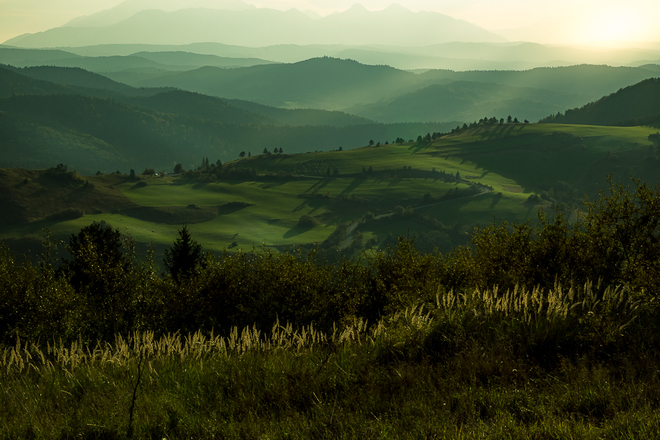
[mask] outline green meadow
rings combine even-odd
[[[168,246],[184,222],[205,250],[216,251],[231,248],[276,247],[325,242],[338,228],[353,225],[363,239],[362,248],[385,246],[387,235],[421,235],[438,228],[459,226],[468,233],[476,225],[484,226],[494,222],[536,220],[538,209],[562,204],[578,208],[585,195],[592,197],[605,185],[606,176],[612,174],[615,180],[624,181],[630,176],[650,181],[657,181],[657,152],[650,145],[647,137],[655,131],[645,127],[613,127],[543,124],[502,124],[491,126],[477,126],[429,141],[376,145],[352,150],[296,154],[259,154],[223,164],[223,169],[250,170],[250,176],[213,176],[192,172],[177,176],[154,177],[140,176],[136,181],[120,175],[104,175],[85,178],[96,185],[120,190],[130,203],[143,208],[142,215],[134,215],[124,209],[105,210],[100,205],[97,211],[69,221],[42,221],[4,229],[4,237],[42,234],[41,230],[48,227],[55,236],[65,237],[93,221],[104,221],[130,235],[139,243],[152,243],[156,249]],[[298,222],[303,215],[313,216],[315,224],[302,225]],[[391,215],[403,210],[410,215]],[[343,246],[348,246],[352,239],[349,235]]]

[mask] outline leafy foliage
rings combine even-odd
[[[68,337],[73,329],[90,338],[110,339],[116,334],[146,327],[159,333],[205,329],[225,333],[234,326],[256,325],[260,329],[267,329],[276,318],[300,325],[314,324],[327,331],[335,323],[361,317],[373,322],[404,308],[420,304],[432,305],[441,292],[471,292],[474,288],[490,289],[496,286],[501,292],[535,288],[548,289],[558,286],[577,286],[593,281],[600,293],[608,286],[623,285],[645,297],[656,295],[660,288],[659,189],[634,180],[631,187],[611,183],[609,192],[601,194],[597,200],[587,202],[575,221],[569,221],[569,212],[558,211],[551,218],[541,212],[537,225],[505,223],[475,230],[469,244],[446,254],[420,252],[413,241],[402,239],[384,251],[373,252],[355,260],[330,258],[332,248],[276,254],[265,249],[203,257],[201,247],[184,227],[166,255],[165,264],[169,277],[156,276],[149,254],[145,263],[137,260],[131,241],[122,237],[119,231],[96,222],[71,236],[67,248],[71,255],[56,272],[50,263],[36,269],[29,263],[16,264],[7,250],[1,257],[7,283],[5,287],[3,341],[17,331],[25,336],[39,337],[43,332]],[[43,320],[39,326],[34,325],[39,309],[65,292],[76,292],[65,301],[68,309],[54,308],[60,315],[58,322]],[[345,239],[345,231],[333,239],[337,247]],[[438,229],[447,241],[451,230]],[[26,296],[18,295],[22,291],[35,292]],[[58,293],[48,293],[51,284]]]

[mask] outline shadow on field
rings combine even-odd
[[[186,206],[173,206],[151,207],[142,206],[138,207],[133,207],[121,210],[120,213],[143,221],[174,225],[199,223],[209,221],[220,215],[227,215],[236,212],[252,205],[247,203],[239,202],[231,202],[220,206],[200,206],[193,204]]]
[[[393,186],[397,185],[401,182],[402,178],[396,177],[397,178],[388,179],[389,182],[388,187],[389,188],[391,188]]]
[[[503,196],[504,195],[500,192],[493,196],[491,203],[488,209],[492,211],[502,198]]]
[[[309,202],[310,201],[306,200],[299,205],[293,209],[293,212],[297,212],[306,207],[307,205],[308,207]]]
[[[360,176],[355,178],[340,194],[340,196],[346,195],[352,192],[360,186],[366,180],[364,177]]]
[[[319,180],[311,186],[306,190],[302,193],[304,194],[312,190],[316,189],[317,191],[327,186],[331,179],[330,178],[326,178],[326,179]]]
[[[139,181],[130,187],[130,190],[133,190],[141,188],[148,186],[148,183],[145,181]]]
[[[418,152],[423,149],[428,148],[426,147],[430,146],[430,143],[425,143],[421,144],[414,144],[412,145],[407,149],[412,150],[413,154]]]
[[[300,224],[297,224],[283,235],[283,238],[291,238],[299,235],[309,231],[310,230],[314,228],[314,226],[312,225],[301,226]]]
[[[279,180],[275,181],[272,181],[264,183],[259,186],[262,189],[269,189],[275,187],[281,186],[290,181],[288,180]]]
[[[218,207],[201,207],[191,208],[180,206],[170,206],[166,207],[138,207],[125,209],[119,212],[123,215],[129,216],[140,220],[149,222],[174,225],[179,224],[192,224],[204,222],[214,219],[218,214]]]

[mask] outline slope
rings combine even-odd
[[[0,87],[0,96],[9,96],[13,94],[79,94],[110,99],[165,113],[229,123],[254,123],[299,126],[312,125],[344,126],[371,123],[372,121],[344,113],[302,109],[292,110],[279,109],[243,101],[228,101],[192,92],[162,88],[136,88],[113,81],[104,76],[81,69],[45,66],[22,68],[18,69],[8,66],[0,69],[0,81],[12,82]],[[8,71],[27,77],[12,76]],[[26,78],[38,79],[41,83],[30,81]],[[66,86],[59,87],[44,81]]]
[[[273,65],[227,70],[208,67],[188,72],[172,73],[133,82],[127,81],[135,86],[162,87],[169,86],[225,98],[245,100],[278,107],[293,108],[311,108],[355,112],[367,118],[378,118],[363,111],[380,101],[385,103],[427,87],[462,81],[471,83],[474,89],[489,90],[493,109],[507,108],[497,113],[503,118],[510,114],[535,114],[525,117],[534,119],[548,114],[547,110],[556,111],[581,105],[619,89],[657,75],[652,71],[641,68],[616,68],[605,66],[576,66],[561,68],[540,68],[527,71],[488,71],[460,72],[433,70],[418,75],[384,66],[367,66],[354,61],[323,57],[292,64]],[[454,112],[452,105],[444,105],[442,99],[434,103],[435,113],[444,112],[442,120],[461,120],[466,122],[476,119],[473,113],[479,113],[481,118],[494,113],[488,108],[482,110],[470,96],[473,92],[464,87],[462,107],[467,107],[471,103],[474,108],[469,118],[463,119],[460,112]],[[406,121],[409,106],[397,112],[397,104],[392,104],[386,121]],[[547,103],[537,111],[535,107],[538,101]],[[524,88],[535,89],[542,98],[535,98],[532,91]],[[418,120],[432,120],[429,116],[420,115]],[[420,92],[417,97],[423,98],[424,92]],[[507,95],[507,86],[513,95]]]
[[[584,101],[577,96],[542,89],[476,82],[457,81],[447,84],[436,84],[386,101],[368,105],[360,105],[347,109],[348,112],[385,123],[397,121],[407,122],[412,121],[446,121],[450,120],[473,121],[488,117],[507,118],[508,115],[513,115],[521,119],[537,120],[545,115],[559,111],[570,103],[574,105]]]
[[[136,89],[127,85],[119,83],[101,75],[87,71],[81,68],[57,67],[51,66],[39,66],[37,67],[27,67],[16,69],[10,69],[15,72],[26,77],[42,81],[45,81],[61,85],[72,87],[78,92],[88,94],[92,92],[89,89],[103,90],[119,94],[131,96],[142,95],[159,92],[160,90],[149,91]]]
[[[417,78],[414,74],[383,66],[366,66],[353,61],[323,57],[292,64],[269,65],[227,70],[210,67],[206,67],[188,72],[167,74],[151,80],[138,82],[134,86],[158,87],[169,86],[225,98],[247,100],[278,107],[316,108],[330,110],[336,110],[360,103],[376,101],[380,98],[405,92],[415,85]]]
[[[233,107],[218,99],[181,92],[166,93],[149,98],[131,98],[114,94],[113,100],[82,95],[80,90],[31,79],[0,68],[0,78],[9,78],[0,84],[5,98],[0,100],[0,139],[4,148],[0,152],[0,167],[48,167],[58,163],[65,163],[86,175],[100,170],[106,172],[118,170],[153,168],[170,170],[177,161],[189,166],[199,161],[201,157],[210,157],[224,161],[237,157],[240,151],[255,152],[268,148],[282,148],[288,152],[298,152],[336,149],[341,146],[348,148],[366,144],[370,138],[383,141],[401,136],[409,138],[425,132],[446,131],[452,126],[445,124],[364,124],[341,127],[323,126],[304,126],[298,127],[264,124],[264,117]],[[162,111],[177,111],[183,114],[161,113],[146,106],[158,108]]]
[[[578,124],[607,125],[636,125],[641,123],[648,124],[658,124],[660,120],[660,78],[652,78],[640,82],[634,85],[621,89],[614,93],[582,107],[574,109],[545,118],[540,122],[548,122]]]
[[[349,252],[392,244],[397,235],[417,236],[420,248],[430,250],[437,244],[443,251],[462,243],[474,225],[488,225],[494,220],[536,220],[538,208],[561,204],[578,207],[585,194],[593,195],[606,186],[605,175],[612,174],[615,181],[625,181],[632,175],[653,183],[660,178],[658,151],[649,148],[648,135],[655,131],[642,127],[606,127],[550,124],[482,124],[429,142],[379,145],[351,150],[300,154],[261,154],[238,160],[186,172],[178,177],[140,177],[134,182],[119,174],[86,178],[94,185],[102,183],[120,189],[138,208],[122,209],[49,223],[54,233],[66,235],[93,221],[103,221],[127,231],[139,242],[151,242],[159,249],[166,248],[179,225],[174,219],[186,218],[192,233],[206,249],[216,251],[229,247],[249,248],[263,244],[279,249],[297,243],[322,243],[320,251],[336,255],[337,247]],[[31,223],[3,229],[2,237],[36,234],[43,223]]]

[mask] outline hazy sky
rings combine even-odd
[[[554,31],[559,41],[586,42],[600,40],[660,41],[660,0],[629,0],[625,2],[618,0],[421,0],[400,0],[396,2],[409,9],[416,11],[422,10],[435,11],[465,20],[490,30],[514,29],[527,26]],[[59,26],[76,17],[90,14],[118,5],[123,0],[0,0],[0,42],[27,32],[36,32]],[[332,12],[345,10],[356,2],[352,0],[245,0],[254,6],[281,9],[296,8],[302,10],[312,10],[324,15]],[[390,4],[393,0],[363,0],[359,2],[369,10],[379,10]],[[200,0],[178,0],[183,3],[200,3]],[[211,4],[223,0],[201,0],[204,4]],[[134,3],[145,0],[129,0]]]

